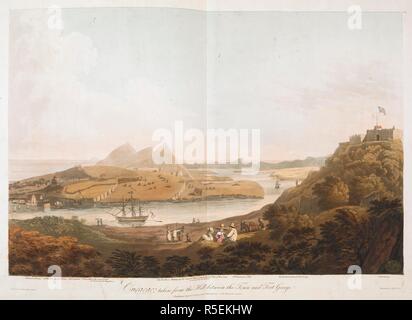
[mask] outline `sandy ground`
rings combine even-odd
[[[203,175],[198,173],[192,177],[184,176],[163,172],[158,172],[154,170],[127,170],[109,167],[95,166],[92,171],[91,167],[86,168],[89,175],[91,170],[95,178],[92,180],[75,182],[65,185],[63,193],[68,197],[77,199],[86,198],[94,198],[99,197],[98,201],[105,202],[119,202],[130,198],[130,192],[133,192],[133,197],[143,201],[186,200],[198,199],[210,197],[217,197],[232,196],[258,198],[263,197],[263,190],[257,182],[249,181],[233,181],[229,178],[225,177],[216,177],[212,175]],[[116,175],[123,176],[130,171],[129,177],[120,178],[119,182],[111,177]],[[103,176],[108,179],[102,179]]]
[[[311,172],[319,170],[319,167],[301,167],[297,168],[293,168],[277,169],[266,171],[267,172],[271,172],[271,176],[276,179],[283,180],[304,180],[308,175]]]

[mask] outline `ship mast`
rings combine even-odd
[[[140,200],[138,200],[138,208],[139,216],[142,216],[142,211],[140,203]]]
[[[136,214],[134,207],[133,191],[131,191],[129,192],[130,196],[131,209],[131,213],[133,217],[137,215]]]
[[[126,207],[126,204],[124,198],[122,202],[122,207],[121,211],[123,216],[126,216],[126,209],[125,211]]]

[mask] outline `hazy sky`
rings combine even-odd
[[[129,141],[137,150],[150,145],[153,129],[172,128],[175,120],[182,120],[186,128],[245,128],[261,130],[262,159],[279,160],[331,154],[339,142],[374,125],[376,106],[386,107],[387,116],[381,118],[384,125],[402,127],[402,22],[400,13],[364,13],[362,30],[348,30],[346,13],[223,12],[219,13],[172,9],[131,9],[95,8],[91,9],[64,9],[62,15],[64,26],[62,31],[48,29],[48,10],[26,10],[11,12],[10,36],[9,158],[75,159],[101,158],[119,145]]]

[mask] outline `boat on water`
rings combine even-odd
[[[135,204],[135,200],[133,197],[133,192],[130,192],[130,198],[127,202],[123,200],[122,206],[120,210],[117,214],[113,214],[119,223],[133,224],[144,224],[151,214],[152,216],[153,213],[148,214],[144,214],[139,200],[137,200],[137,207]]]

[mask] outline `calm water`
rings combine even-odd
[[[8,171],[9,175],[9,180],[10,182],[24,179],[37,176],[65,170],[78,165],[83,165],[92,164],[92,161],[83,160],[85,161],[77,160],[22,160],[10,159],[8,163],[9,169]]]
[[[268,174],[262,173],[252,176],[242,175],[231,170],[213,170],[219,175],[224,176],[228,176],[236,180],[252,180],[257,182],[264,188],[265,194],[264,199],[227,199],[203,201],[175,203],[167,202],[149,202],[143,204],[143,209],[154,212],[154,217],[147,220],[145,225],[159,225],[173,223],[188,223],[192,222],[193,218],[198,219],[202,222],[208,221],[212,221],[234,216],[245,214],[258,209],[269,203],[273,203],[280,195],[284,189],[294,186],[294,181],[283,181],[280,189],[274,190],[274,181]],[[51,215],[60,216],[69,219],[75,216],[84,220],[86,224],[95,225],[97,217],[103,219],[103,223],[107,225],[120,226],[126,226],[123,224],[118,224],[116,220],[110,213],[117,213],[117,208],[92,208],[90,209],[63,209],[52,211],[48,213],[40,212],[16,213],[9,213],[9,219],[28,219],[39,216]],[[47,172],[54,172],[52,170]]]

